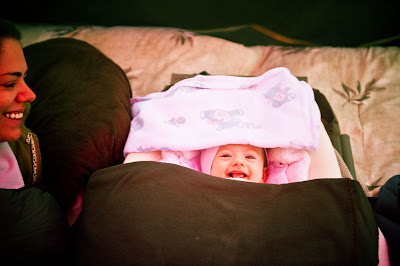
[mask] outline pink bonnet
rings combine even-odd
[[[203,149],[201,152],[200,164],[201,168],[201,172],[205,173],[206,174],[210,174],[211,172],[211,168],[213,160],[220,146],[215,146],[217,147],[212,147],[207,149]]]

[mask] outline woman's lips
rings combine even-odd
[[[7,113],[3,113],[3,116],[7,118],[15,120],[19,120],[23,118],[23,112],[5,112]]]
[[[17,120],[17,121],[22,119],[24,116],[24,111],[15,111],[11,112],[7,112],[3,113],[3,115],[4,117],[9,119],[12,120]]]

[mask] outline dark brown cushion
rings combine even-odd
[[[46,191],[38,187],[28,187],[26,186],[20,189],[0,189],[0,212],[2,215],[0,223],[0,256],[2,265],[71,265],[70,242],[71,244],[70,231],[67,219],[54,198]]]
[[[25,55],[29,69],[26,82],[36,94],[37,98],[32,104],[31,112],[26,122],[27,127],[38,135],[42,155],[43,175],[43,182],[55,196],[64,209],[70,206],[75,196],[86,183],[91,174],[96,170],[123,162],[123,148],[128,135],[131,118],[130,100],[131,96],[131,89],[125,74],[121,68],[97,49],[86,42],[61,37],[30,45],[24,48]]]
[[[167,163],[151,162],[135,162],[106,168],[95,172],[89,181],[82,212],[77,229],[77,257],[79,265],[240,265],[376,265],[378,254],[377,244],[378,233],[371,207],[359,183],[349,179],[325,179],[280,185],[260,184],[223,179],[211,176],[183,167]]]

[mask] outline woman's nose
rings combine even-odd
[[[36,94],[30,89],[28,85],[24,82],[25,83],[21,84],[21,90],[18,94],[16,98],[17,101],[22,103],[31,102],[35,100],[36,98]]]

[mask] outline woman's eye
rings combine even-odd
[[[2,85],[6,88],[14,88],[16,84],[17,83],[12,83],[10,84],[4,84]]]

